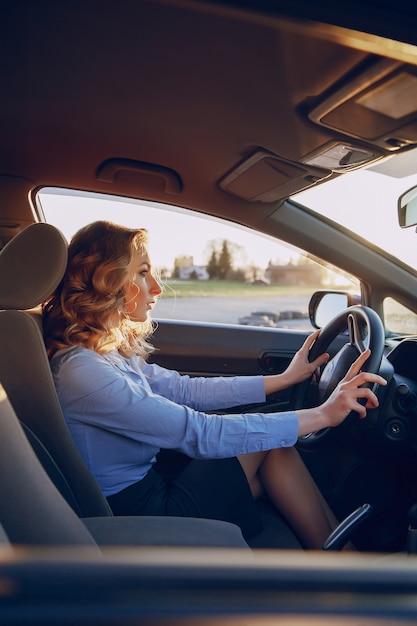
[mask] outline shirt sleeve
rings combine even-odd
[[[139,372],[127,376],[110,362],[91,350],[84,349],[67,354],[53,366],[54,379],[64,415],[69,423],[84,423],[159,448],[177,449],[194,458],[224,458],[279,447],[293,446],[297,439],[298,419],[294,412],[264,414],[258,413],[230,415],[208,414],[173,401],[158,394],[142,378]]]
[[[153,391],[177,403],[185,405],[198,410],[209,411],[222,409],[249,404],[265,402],[266,397],[263,376],[210,377],[192,377],[180,374],[174,370],[168,370],[155,364],[143,363],[141,367]]]

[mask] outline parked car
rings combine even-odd
[[[243,325],[247,325],[267,327],[275,327],[275,321],[267,315],[262,314],[258,314],[255,312],[248,316],[243,316],[239,318],[239,324]]]
[[[2,345],[0,363],[0,620],[2,624],[205,624],[269,623],[406,624],[417,620],[416,512],[417,488],[417,263],[415,199],[417,195],[417,5],[402,1],[331,3],[205,0],[42,1],[17,0],[3,7],[0,43],[2,97],[0,101],[0,334]],[[341,427],[304,436],[296,445],[324,496],[351,535],[358,552],[305,552],[263,499],[264,532],[250,545],[240,540],[235,528],[200,521],[113,519],[94,480],[81,461],[59,413],[45,361],[37,307],[65,270],[66,237],[83,224],[101,218],[146,227],[150,224],[152,246],[161,249],[179,240],[184,255],[193,240],[204,247],[188,226],[196,217],[208,219],[217,229],[237,225],[242,233],[256,235],[281,258],[283,246],[321,267],[320,286],[293,285],[309,315],[307,326],[281,327],[269,316],[264,327],[217,321],[176,319],[174,297],[171,316],[156,316],[154,363],[191,375],[252,375],[282,372],[314,327],[322,330],[313,350],[329,351],[337,379],[344,375],[343,355],[373,348],[367,367],[387,378],[387,387],[375,389],[381,404],[361,422],[352,414]],[[255,410],[267,412],[309,406],[324,399],[330,388],[311,382],[276,394]],[[254,291],[248,311],[281,310],[277,303],[260,301]],[[225,312],[233,297],[229,293],[223,299]],[[42,229],[41,245],[31,238]]]

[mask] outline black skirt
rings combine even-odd
[[[144,515],[196,517],[222,520],[236,524],[241,528],[243,536],[247,540],[259,533],[262,528],[262,520],[257,506],[254,500],[244,472],[237,458],[210,460],[188,460],[178,474],[167,473],[160,470],[157,463],[140,482],[134,484],[107,499],[114,514],[127,516],[136,515]]]

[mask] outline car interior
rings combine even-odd
[[[417,183],[405,182],[417,173],[417,7],[407,2],[353,0],[349,4],[240,0],[122,0],[57,2],[18,0],[4,7],[1,27],[0,174],[0,617],[1,623],[78,624],[236,624],[252,618],[255,624],[335,623],[396,624],[415,621],[417,502],[417,330],[394,329],[387,314],[388,300],[407,310],[407,321],[417,315],[417,263],[409,264],[371,239],[380,222],[394,242],[403,231],[415,236]],[[89,220],[80,199],[85,196],[111,206],[114,223],[121,219],[118,207],[129,206],[132,220],[140,203],[151,213],[163,205],[168,216],[188,213],[221,220],[304,251],[308,258],[355,278],[357,289],[303,286],[308,294],[307,326],[238,324],[159,317],[157,308],[152,362],[191,376],[254,375],[283,372],[313,329],[322,329],[310,357],[329,351],[333,369],[316,384],[310,380],[270,397],[255,410],[268,413],[317,405],[327,398],[357,353],[372,348],[366,370],[381,374],[389,384],[376,390],[380,406],[359,422],[353,413],[342,426],[301,437],[296,447],[341,523],[318,553],[306,551],[285,520],[264,496],[259,501],[264,530],[251,541],[245,541],[238,526],[223,521],[191,518],[116,517],[73,442],[59,404],[43,339],[41,305],[60,283],[66,268],[68,241],[61,223]],[[404,183],[392,209],[398,233],[385,223],[377,202],[357,206],[353,186],[362,170]],[[336,212],[324,215],[308,204],[310,195],[345,180],[353,180],[345,217],[369,225],[369,238],[348,228]],[[69,201],[56,223],[48,218],[47,194]],[[161,450],[160,459],[182,464],[181,453]],[[192,233],[178,227],[169,237],[193,238]],[[341,551],[353,539],[358,552]],[[237,406],[231,412],[252,411],[254,406]],[[371,190],[377,199],[378,183]]]

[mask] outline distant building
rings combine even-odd
[[[321,283],[321,270],[320,266],[312,264],[302,265],[290,265],[281,266],[269,264],[265,272],[265,276],[270,283],[290,285],[317,285]]]
[[[180,268],[181,267],[190,267],[194,265],[194,261],[192,256],[187,256],[183,255],[185,256],[176,257],[175,262],[175,266]]]
[[[175,259],[175,266],[177,271],[177,275],[180,280],[188,280],[192,279],[201,280],[209,280],[209,275],[205,266],[198,266],[194,265],[194,260],[192,256],[182,256]]]

